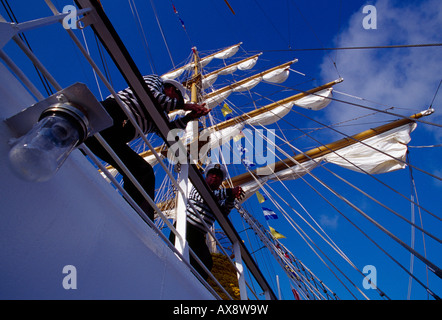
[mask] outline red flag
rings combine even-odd
[[[294,295],[295,300],[301,300],[299,295],[296,289],[292,288],[292,291]]]
[[[178,17],[181,23],[184,30],[186,29],[185,24],[184,26],[184,21],[180,18]]]
[[[176,8],[172,2],[173,9],[175,14],[178,14],[178,12]]]

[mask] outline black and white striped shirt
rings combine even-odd
[[[193,209],[190,204],[192,204],[201,216],[206,224],[210,227],[215,221],[215,216],[207,204],[194,187],[193,186],[188,196],[187,213],[187,222],[198,228],[198,229],[204,233],[208,232],[205,227],[198,214]],[[234,198],[228,196],[225,189],[218,189],[213,191],[214,194],[221,208],[222,212],[227,216],[234,206]]]
[[[153,132],[158,132],[147,109],[143,105],[139,103],[136,97],[130,88],[127,88],[117,93],[120,98],[129,108],[141,129],[146,134]],[[161,106],[166,115],[170,112],[177,109],[183,109],[184,105],[183,103],[176,99],[171,98],[163,93],[164,85],[162,79],[156,75],[149,75],[143,77],[144,80],[154,97]],[[177,128],[184,129],[189,121],[191,119],[184,117],[171,122],[172,129]],[[133,139],[140,137],[136,132]]]

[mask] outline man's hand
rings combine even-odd
[[[211,111],[208,109],[205,110],[207,111],[195,112],[193,111],[186,115],[188,116],[188,117],[192,119],[192,120],[197,119],[208,114]]]
[[[232,189],[232,196],[236,199],[240,200],[245,196],[245,192],[243,190],[240,186],[238,186]]]
[[[191,111],[187,116],[192,119],[196,119],[202,116],[205,116],[212,110],[205,108],[205,103],[201,104],[190,103],[186,103],[184,106],[184,110]]]
[[[186,103],[183,109],[187,111],[191,111],[188,115],[190,118],[195,119],[199,118],[199,117],[207,115],[211,110],[206,108],[205,107],[205,103],[201,104],[190,103]]]
[[[185,103],[184,106],[183,110],[190,111],[183,119],[187,122],[192,121],[208,114],[211,110],[212,109],[205,108],[205,103],[201,104],[189,103]]]

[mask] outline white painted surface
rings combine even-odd
[[[73,152],[52,180],[42,183],[32,183],[21,180],[9,169],[7,157],[10,148],[8,144],[13,132],[2,121],[32,104],[32,99],[0,63],[0,200],[0,299],[214,299],[211,295],[166,245],[99,174],[83,155],[77,150]],[[62,272],[65,265],[74,265],[77,272],[77,289],[64,289],[63,278],[69,275]]]

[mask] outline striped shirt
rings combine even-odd
[[[194,187],[193,187],[189,194],[187,208],[187,222],[191,224],[197,228],[204,233],[208,232],[205,227],[198,214],[193,209],[190,204],[192,204],[201,216],[206,224],[210,227],[215,221],[215,216],[210,208]],[[212,191],[219,204],[224,215],[228,215],[234,206],[234,198],[229,197],[226,192],[226,189],[219,189]]]
[[[139,103],[131,88],[127,88],[117,93],[119,97],[129,108],[137,123],[145,134],[158,131],[148,111],[145,106]],[[164,85],[162,79],[156,75],[149,75],[143,77],[144,80],[151,92],[153,96],[161,106],[168,119],[168,113],[177,109],[183,109],[184,105],[183,103],[176,99],[171,98],[163,93]],[[189,118],[184,117],[170,122],[173,130],[175,128],[184,129],[189,121]],[[133,139],[137,139],[139,136],[136,132]]]

